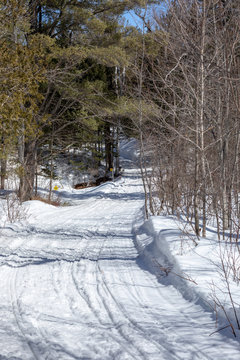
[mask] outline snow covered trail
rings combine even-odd
[[[135,241],[134,225],[142,216],[143,197],[141,181],[134,170],[128,169],[122,179],[103,185],[98,188],[72,194],[77,205],[61,208],[57,208],[37,202],[30,202],[30,217],[28,226],[24,230],[16,227],[3,229],[0,239],[0,278],[1,282],[0,303],[0,360],[70,360],[75,359],[90,360],[172,360],[239,359],[239,343],[218,334],[208,337],[214,330],[214,321],[211,315],[200,306],[186,300],[171,283],[167,284],[150,272],[147,264],[138,253]]]

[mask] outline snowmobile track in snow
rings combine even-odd
[[[35,360],[39,360],[41,359],[35,345],[28,339],[27,332],[29,333],[29,331],[26,331],[26,329],[24,325],[24,321],[19,307],[19,301],[17,297],[17,284],[16,286],[17,279],[17,275],[18,269],[14,268],[10,279],[9,282],[10,288],[9,286],[11,303],[13,311],[13,312],[18,328],[26,342],[30,351],[33,355]]]
[[[116,298],[113,294],[113,292],[110,288],[110,287],[107,283],[104,273],[101,269],[99,262],[98,263],[98,270],[101,274],[103,281],[104,286],[108,294],[109,294],[113,301],[116,306],[118,312],[122,313],[123,317],[128,320],[127,321],[131,328],[134,332],[138,332],[143,338],[143,339],[148,341],[154,345],[158,350],[162,352],[166,350],[166,349],[150,337],[148,334],[135,320],[131,319],[131,317],[127,312],[122,305]],[[144,360],[145,359],[150,359],[143,351],[139,354],[142,355]]]
[[[0,273],[2,277],[2,291],[0,295],[0,318],[2,322],[0,328],[0,359],[45,360],[232,360],[232,349],[234,352],[234,360],[238,359],[239,353],[238,345],[226,345],[218,333],[215,337],[209,338],[214,322],[207,311],[192,301],[187,301],[169,277],[159,277],[148,263],[150,258],[143,259],[148,236],[140,232],[140,240],[143,247],[139,249],[135,236],[138,228],[135,224],[141,225],[144,199],[141,181],[136,175],[136,170],[129,169],[128,176],[122,181],[108,184],[87,192],[69,193],[69,197],[75,205],[69,207],[57,208],[32,202],[32,217],[21,233],[20,227],[6,229],[6,236],[0,244]],[[2,349],[5,342],[9,348]]]

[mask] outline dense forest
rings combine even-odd
[[[1,188],[4,189],[7,178],[13,168],[18,177],[18,193],[21,201],[32,199],[36,191],[39,166],[47,166],[49,178],[53,176],[54,159],[60,154],[65,155],[70,151],[86,150],[90,154],[87,169],[98,178],[99,163],[104,163],[106,177],[113,168],[116,176],[119,172],[119,137],[121,133],[139,139],[139,160],[145,193],[146,217],[164,212],[186,216],[198,236],[206,236],[207,221],[213,220],[217,225],[219,236],[229,230],[230,234],[239,233],[240,151],[240,124],[239,120],[240,104],[240,3],[236,0],[173,0],[168,2],[157,0],[49,0],[0,0],[0,70]],[[130,10],[138,21],[136,26],[127,23],[124,17]]]

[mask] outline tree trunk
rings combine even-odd
[[[7,169],[7,160],[5,159],[1,159],[1,189],[5,189],[6,171]]]
[[[198,151],[196,148],[195,153],[195,170],[194,189],[194,216],[195,228],[195,232],[198,238],[200,236],[199,219],[199,206],[198,191],[199,165],[198,155]]]
[[[119,121],[118,124],[116,131],[116,135],[115,150],[115,154],[114,152],[115,158],[115,176],[118,177],[120,173],[120,166],[119,149],[119,131],[120,133],[119,125]]]
[[[24,162],[22,170],[22,172],[20,176],[19,197],[21,202],[27,201],[31,199],[33,195],[34,187],[35,170],[36,164],[36,139],[29,139],[29,141],[25,142],[24,151]]]
[[[113,161],[112,144],[112,136],[111,131],[110,124],[106,122],[104,128],[105,147],[105,152],[106,168],[106,172],[111,171],[109,170],[113,168]]]
[[[206,0],[203,0],[203,9],[202,36],[201,48],[200,69],[200,81],[201,87],[200,92],[200,137],[201,159],[201,163],[202,185],[201,183],[202,189],[201,193],[202,195],[202,205],[203,209],[202,214],[203,219],[202,222],[202,236],[206,238],[206,174],[205,155],[204,146],[205,148],[204,139],[204,119],[205,97],[205,57],[206,25]]]
[[[2,136],[1,146],[1,150],[2,156],[0,161],[1,165],[0,164],[1,178],[1,189],[5,189],[6,169],[7,171],[7,150],[6,148],[4,136]]]

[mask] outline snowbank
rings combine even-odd
[[[141,227],[135,226],[135,239],[136,245],[140,254],[140,260],[146,268],[157,276],[159,282],[167,286],[172,286],[178,290],[185,299],[202,307],[207,312],[211,313],[213,318],[216,319],[217,328],[222,329],[226,327],[225,334],[232,337],[232,331],[229,325],[231,323],[236,333],[237,337],[240,337],[235,315],[223,277],[220,267],[220,261],[218,241],[212,237],[205,239],[201,239],[199,245],[195,246],[191,238],[182,232],[177,221],[174,217],[161,216],[157,216],[145,221]],[[238,284],[231,282],[230,287],[233,298],[238,299],[237,295],[238,291]],[[240,318],[240,312],[238,304],[235,303],[238,318]],[[216,308],[217,301],[222,305]],[[216,313],[215,309],[217,309],[217,320],[216,318]]]

